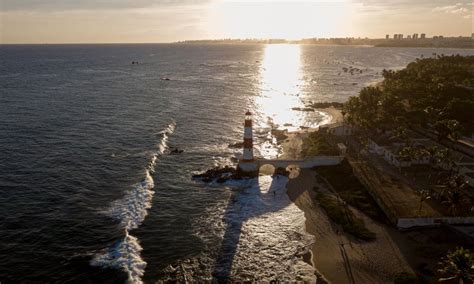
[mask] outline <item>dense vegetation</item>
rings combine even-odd
[[[450,135],[454,138],[460,134],[470,134],[474,132],[474,123],[472,123],[472,116],[474,112],[474,56],[438,56],[432,58],[418,59],[411,63],[404,69],[398,71],[384,70],[383,74],[384,80],[376,87],[366,87],[361,90],[359,96],[350,98],[344,106],[348,121],[365,129],[378,128],[384,130],[391,129],[401,125],[412,126],[412,125],[429,126],[435,129],[440,136],[446,137]]]
[[[449,283],[473,283],[474,279],[474,254],[469,250],[462,247],[458,247],[454,252],[449,251],[445,258],[444,256],[439,264],[441,266],[438,272],[442,277],[439,280],[439,282],[445,282],[452,281]]]
[[[378,206],[367,190],[353,173],[351,165],[350,165],[345,158],[339,165],[333,166],[321,166],[315,167],[316,172],[321,176],[325,178],[326,180],[345,202],[360,210],[373,219],[383,222],[386,221],[383,211]]]
[[[329,138],[319,132],[313,132],[309,133],[308,137],[307,137],[303,146],[302,153],[305,157],[309,156],[324,155],[329,155],[327,156],[335,155],[339,155],[339,152],[337,148],[327,140]]]
[[[372,232],[367,229],[363,220],[359,218],[355,217],[351,210],[345,205],[340,202],[336,197],[327,194],[319,193],[316,196],[316,200],[319,204],[326,212],[329,218],[334,222],[342,227],[344,231],[362,240],[368,241],[372,241],[376,239],[376,235]]]

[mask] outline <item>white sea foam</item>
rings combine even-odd
[[[119,241],[113,246],[96,255],[91,261],[91,265],[98,266],[116,268],[120,268],[128,274],[128,278],[127,282],[137,284],[142,283],[141,278],[143,275],[147,263],[141,259],[140,254],[142,249],[136,237],[129,235],[128,230],[125,228],[125,235],[123,239]]]
[[[174,132],[176,126],[174,122],[160,132],[162,138],[157,146],[157,150],[152,156],[145,170],[145,177],[143,181],[132,186],[132,187],[122,199],[114,201],[106,212],[106,214],[120,221],[121,225],[124,229],[125,234],[124,238],[116,242],[113,246],[106,249],[97,254],[91,261],[91,265],[95,266],[110,267],[120,269],[128,273],[128,283],[142,283],[141,278],[143,276],[147,263],[141,259],[140,253],[142,249],[137,238],[129,234],[130,231],[140,226],[145,219],[148,213],[148,209],[151,208],[155,184],[152,175],[155,171],[155,168],[160,156],[166,153],[169,136]]]
[[[125,229],[130,230],[138,227],[144,220],[147,214],[147,209],[151,208],[151,204],[154,193],[153,189],[154,187],[154,181],[148,169],[145,172],[145,179],[141,182],[133,186],[131,190],[125,195],[123,199],[117,200],[113,202],[110,208],[107,212],[109,215],[119,220]]]
[[[163,136],[159,144],[157,145],[158,151],[157,155],[160,154],[164,154],[168,147],[167,145],[168,143],[169,135],[170,135],[175,132],[176,124],[175,122],[172,122],[163,130],[158,133],[163,135]]]

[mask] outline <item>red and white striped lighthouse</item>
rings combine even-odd
[[[243,156],[242,161],[245,162],[249,162],[254,161],[253,150],[253,143],[252,118],[252,114],[248,110],[245,114],[244,133],[243,152]]]
[[[238,166],[238,170],[245,176],[254,177],[258,175],[258,164],[254,157],[253,152],[253,144],[252,121],[252,115],[249,110],[245,114],[244,132],[243,155],[239,162]]]

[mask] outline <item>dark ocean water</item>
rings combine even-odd
[[[275,181],[269,177],[226,185],[206,185],[191,179],[193,173],[215,166],[229,164],[240,154],[238,149],[229,149],[228,144],[241,141],[243,113],[249,108],[255,115],[256,153],[273,158],[280,151],[270,133],[271,126],[290,122],[297,126],[316,126],[327,119],[324,113],[307,113],[290,110],[309,101],[343,101],[366,85],[378,81],[384,68],[400,68],[421,55],[428,57],[434,52],[448,54],[473,54],[468,50],[397,49],[364,47],[228,45],[4,45],[0,47],[0,279],[2,283],[24,281],[55,282],[147,282],[184,277],[188,280],[245,280],[296,279],[310,279],[313,270],[300,260],[297,251],[305,249],[314,240],[304,232],[304,215],[284,195],[284,181]],[[351,66],[364,71],[351,75],[341,70]],[[171,146],[185,150],[181,155],[168,155]],[[280,194],[273,198],[272,190]]]

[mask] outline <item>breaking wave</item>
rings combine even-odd
[[[120,221],[121,226],[124,228],[125,236],[110,247],[95,255],[91,261],[91,265],[96,266],[109,267],[123,270],[128,276],[128,283],[142,283],[141,278],[143,276],[147,263],[141,259],[140,253],[142,249],[137,238],[129,234],[130,231],[140,226],[148,214],[148,209],[151,208],[155,185],[152,176],[159,158],[165,153],[168,147],[168,141],[169,137],[175,130],[176,124],[172,122],[163,130],[158,133],[162,136],[156,152],[154,152],[145,170],[145,176],[144,180],[132,186],[132,188],[122,199],[114,201],[106,212],[106,214]]]
[[[137,238],[128,234],[128,229],[125,229],[125,235],[122,240],[116,242],[113,246],[98,254],[91,260],[91,265],[95,266],[110,267],[120,269],[127,273],[128,276],[127,283],[142,283],[141,278],[143,276],[147,263],[141,259],[140,254],[142,249]]]

